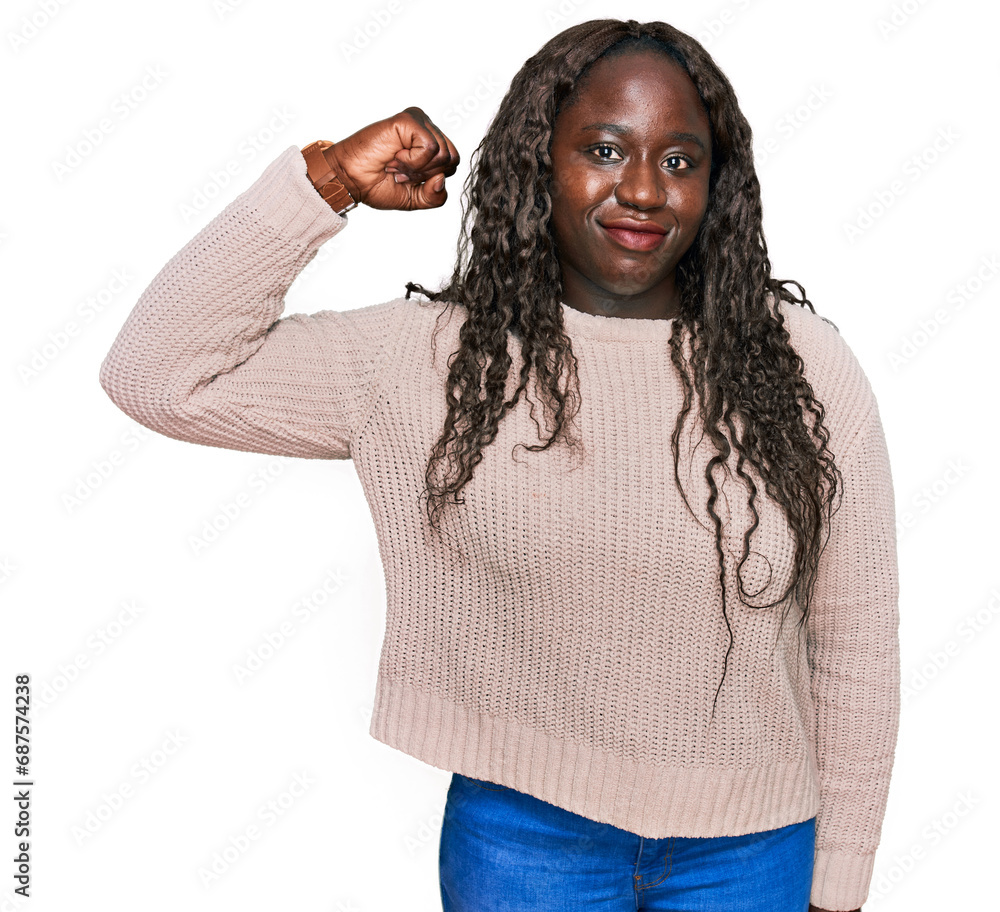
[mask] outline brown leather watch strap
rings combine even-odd
[[[358,205],[333,169],[322,152],[333,144],[329,141],[317,140],[301,150],[307,166],[307,174],[316,189],[322,197],[339,215],[343,215]]]

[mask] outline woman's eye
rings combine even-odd
[[[683,170],[692,167],[689,161],[685,156],[679,155],[671,155],[664,160],[668,168],[675,170],[679,169]],[[600,144],[592,147],[591,151],[597,154],[598,158],[604,161],[616,161],[608,153],[616,155],[618,154],[614,146],[606,144]]]

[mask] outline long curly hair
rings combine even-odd
[[[707,508],[715,528],[723,613],[730,639],[715,700],[724,680],[733,639],[726,608],[728,595],[721,520],[715,506],[720,494],[714,475],[736,450],[736,472],[748,486],[751,524],[745,531],[738,571],[749,558],[751,536],[758,525],[757,487],[746,466],[752,466],[764,483],[765,492],[782,507],[796,545],[791,583],[770,608],[794,595],[804,625],[841,478],[828,445],[824,408],[812,392],[777,305],[779,299],[815,310],[799,282],[773,279],[762,229],[762,205],[752,152],[752,132],[729,81],[698,41],[664,22],[600,19],[574,25],[549,40],[516,74],[473,158],[463,190],[463,217],[452,278],[436,293],[410,281],[406,291],[464,306],[469,314],[460,331],[461,345],[450,364],[446,394],[448,410],[444,428],[430,455],[425,476],[429,524],[436,530],[439,512],[470,480],[505,415],[524,394],[531,369],[556,430],[544,445],[525,448],[544,451],[559,439],[576,446],[568,426],[580,403],[576,360],[563,324],[561,270],[549,225],[552,211],[550,146],[556,115],[596,60],[652,47],[681,64],[696,88],[710,121],[712,148],[708,206],[694,242],[676,266],[675,284],[680,300],[669,343],[670,359],[683,381],[684,399],[671,439],[675,481],[690,511],[679,472],[679,441],[685,423],[695,416],[716,450],[704,473],[709,490]],[[507,348],[508,333],[520,341],[523,364],[513,398],[503,401],[511,360]],[[443,480],[435,478],[454,443]],[[573,381],[561,390],[558,381],[564,371]],[[739,598],[747,595],[737,572]]]

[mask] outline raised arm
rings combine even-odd
[[[254,184],[241,194],[169,260],[141,295],[100,367],[99,382],[116,405],[144,426],[177,439],[219,447],[308,458],[349,458],[351,442],[389,365],[399,321],[394,320],[391,303],[352,310],[282,316],[287,289],[324,243],[347,225],[347,219],[333,211],[310,180],[302,151],[293,145],[271,162]],[[419,108],[412,108],[371,125],[329,148],[327,158],[356,201],[374,208],[422,209],[444,204],[443,175],[454,173],[459,155]],[[397,182],[396,172],[410,179]]]

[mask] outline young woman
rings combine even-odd
[[[214,446],[308,458],[353,459],[373,514],[386,576],[387,619],[370,734],[452,774],[440,842],[440,892],[447,912],[506,910],[856,910],[867,896],[892,770],[899,711],[897,584],[892,482],[878,408],[865,374],[836,328],[770,274],[749,128],[727,79],[697,41],[662,22],[595,20],[575,26],[551,39],[515,76],[477,153],[468,181],[456,267],[446,287],[358,308],[281,317],[288,286],[355,208],[419,210],[443,206],[460,154],[422,109],[413,106],[340,140],[289,148],[164,267],[138,301],[101,367],[100,383],[118,406],[141,423],[171,437]]]

